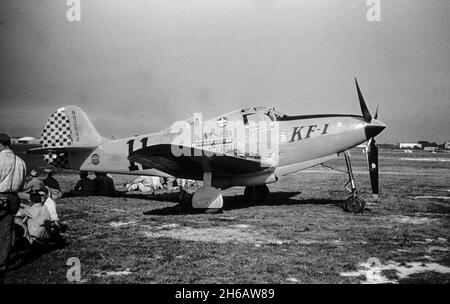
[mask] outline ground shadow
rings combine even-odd
[[[177,192],[165,192],[149,194],[140,194],[142,195],[136,194],[127,194],[123,197],[137,197],[144,198],[151,200],[160,201],[173,202],[178,203],[179,201],[179,197],[180,191],[175,191]]]
[[[62,198],[67,198],[78,197],[82,198],[91,197],[99,197],[120,198],[138,199],[145,200],[165,201],[172,202],[178,202],[178,196],[179,192],[177,191],[172,192],[162,191],[154,193],[148,193],[136,191],[134,192],[123,191],[119,191],[112,195],[108,196],[102,195],[94,195],[96,194],[88,195],[81,195],[69,194],[65,193]]]
[[[151,210],[143,212],[144,215],[180,215],[199,214],[204,214],[206,210],[207,209],[195,209],[188,205],[187,205],[179,203],[178,204],[174,206]],[[215,211],[219,213],[223,212],[220,210]]]
[[[303,199],[291,198],[297,195],[301,194],[301,192],[273,192],[265,202],[250,202],[242,195],[228,196],[224,197],[224,201],[223,210],[230,210],[243,209],[258,206],[269,206],[292,205],[305,205],[309,204],[316,205],[335,205],[339,206],[343,202],[342,200],[320,199]],[[172,215],[195,214],[200,214],[205,213],[205,209],[194,209],[188,204],[180,204],[180,203],[174,206],[147,211],[142,214],[147,215]],[[174,202],[178,202],[176,193],[171,193],[173,197],[169,200],[161,197],[161,200]],[[213,209],[210,213],[214,213]],[[151,198],[157,200],[153,197]]]
[[[342,200],[322,199],[310,199],[292,198],[302,193],[297,191],[290,192],[271,192],[268,198],[265,202],[259,202],[253,203],[246,200],[243,195],[224,197],[224,205],[223,209],[226,210],[242,209],[257,206],[268,206],[291,205],[305,205],[309,204],[318,205],[338,205],[342,203]]]
[[[47,254],[53,251],[62,249],[69,245],[68,243],[63,240],[56,241],[43,244],[36,243],[36,242],[31,245],[24,239],[22,239],[13,247],[9,260],[9,265],[7,271],[13,271],[19,268],[31,263],[36,260],[42,256]]]

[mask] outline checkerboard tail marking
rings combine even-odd
[[[41,134],[41,144],[43,148],[62,147],[68,147],[72,145],[72,138],[70,125],[70,121],[66,114],[65,108],[60,108],[50,116],[46,123],[44,129]],[[44,154],[44,160],[48,163],[56,167],[63,168],[69,168],[68,159],[67,153],[64,152],[60,153],[50,153]]]

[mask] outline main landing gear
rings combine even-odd
[[[359,196],[357,195],[356,186],[355,186],[353,174],[350,160],[350,156],[348,151],[344,151],[344,155],[346,163],[349,180],[345,185],[345,187],[350,193],[351,191],[351,195],[343,204],[343,210],[355,213],[361,213],[364,211],[365,203],[363,199]],[[350,189],[349,187],[350,184]]]
[[[258,202],[265,201],[268,197],[270,192],[267,186],[265,185],[260,185],[256,186],[248,186],[245,188],[244,195],[245,200],[249,202]]]

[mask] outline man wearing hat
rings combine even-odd
[[[13,225],[14,217],[20,206],[20,200],[17,194],[18,191],[22,188],[26,171],[26,167],[24,161],[13,153],[14,152],[10,149],[11,143],[10,137],[6,134],[0,132],[0,283],[3,283],[3,277],[6,270],[13,234]]]
[[[32,192],[36,192],[42,190],[46,189],[45,188],[44,182],[40,179],[37,177],[38,173],[36,169],[33,169],[30,173],[30,177],[31,177],[29,181],[25,183],[25,186],[23,187],[23,191],[18,193],[18,194],[21,199],[30,200],[30,193]]]

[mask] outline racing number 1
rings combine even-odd
[[[133,153],[133,149],[134,141],[136,140],[132,139],[127,142],[128,148],[128,158],[130,158],[132,153]],[[129,170],[131,171],[135,171],[139,169],[133,161],[129,160]]]
[[[128,158],[130,157],[133,152],[134,144],[134,139],[127,141],[128,149]],[[133,161],[129,160],[129,170],[131,171],[135,171],[139,170],[139,168]],[[142,138],[140,141],[142,145],[142,149],[146,148],[147,147],[148,137],[144,137],[146,138]],[[149,169],[149,167],[143,166],[143,169]]]

